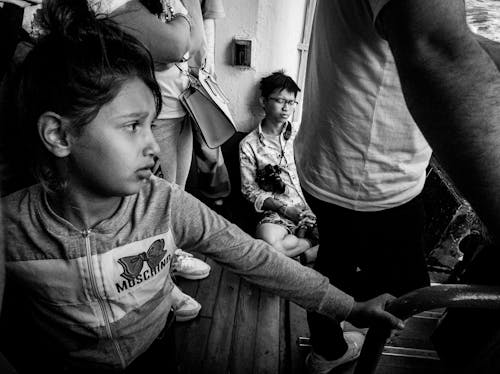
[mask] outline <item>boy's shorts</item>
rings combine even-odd
[[[289,234],[294,234],[298,226],[294,222],[287,218],[283,217],[274,211],[265,211],[262,213],[262,217],[258,224],[259,225],[266,223],[270,223],[275,224],[281,226],[285,228]]]

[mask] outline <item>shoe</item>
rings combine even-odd
[[[346,321],[341,322],[341,326],[344,332],[350,332],[354,331],[359,332],[366,336],[367,332],[368,332],[368,328],[359,328]]]
[[[172,275],[177,276],[192,280],[196,280],[206,278],[209,274],[211,268],[208,264],[194,257],[190,254],[178,248],[175,252],[174,257],[172,261]]]
[[[353,361],[359,357],[365,337],[364,335],[358,332],[345,332],[344,337],[348,346],[346,353],[338,359],[329,361],[313,351],[309,353],[306,359],[306,367],[308,374],[326,374],[335,368],[349,362]]]
[[[188,321],[193,319],[197,317],[201,308],[201,304],[194,299],[190,296],[184,293],[175,285],[171,292],[173,299],[173,303],[172,307],[175,311],[176,321],[181,322]]]

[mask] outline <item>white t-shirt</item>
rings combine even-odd
[[[312,34],[304,94],[304,110],[301,127],[295,141],[295,155],[298,173],[304,190],[321,200],[358,211],[375,211],[391,208],[406,203],[420,193],[425,182],[426,170],[432,151],[407,110],[394,60],[387,42],[378,35],[373,22],[388,0],[318,0]]]
[[[169,119],[182,117],[186,115],[186,112],[179,99],[180,94],[189,86],[189,79],[183,71],[187,71],[188,67],[187,62],[183,62],[172,65],[169,69],[161,71],[155,71],[155,76],[159,84],[162,96],[162,109],[157,119]]]

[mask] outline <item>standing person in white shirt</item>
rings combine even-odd
[[[304,113],[300,130],[295,142],[295,154],[299,177],[306,198],[318,220],[320,247],[314,268],[329,277],[332,283],[361,300],[381,292],[389,292],[398,295],[429,284],[421,243],[424,215],[419,195],[423,188],[432,146],[438,158],[494,234],[500,231],[500,206],[497,190],[500,179],[500,147],[499,108],[500,76],[494,60],[495,48],[473,35],[465,22],[463,1],[441,0],[343,0],[335,1],[319,0],[315,15],[304,95]],[[313,349],[306,362],[310,373],[327,373],[335,367],[357,358],[364,339],[359,332],[343,332],[339,322],[328,322],[312,312],[309,319]]]

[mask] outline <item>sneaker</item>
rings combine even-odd
[[[187,279],[196,280],[206,278],[209,274],[211,268],[208,264],[194,257],[190,254],[178,248],[175,252],[174,257],[172,261],[172,275],[182,277]]]
[[[365,337],[364,335],[358,332],[344,332],[344,337],[348,346],[346,353],[338,359],[329,361],[313,351],[309,353],[306,359],[306,366],[308,374],[326,374],[335,368],[349,362],[353,361],[359,357]]]
[[[368,332],[368,328],[359,328],[346,321],[341,322],[341,326],[344,332],[350,332],[354,331],[359,332],[366,336],[367,332]]]
[[[175,311],[176,321],[181,322],[188,321],[193,319],[197,317],[201,308],[201,304],[194,299],[190,296],[184,293],[175,285],[171,292],[173,299],[173,303],[172,307]]]

